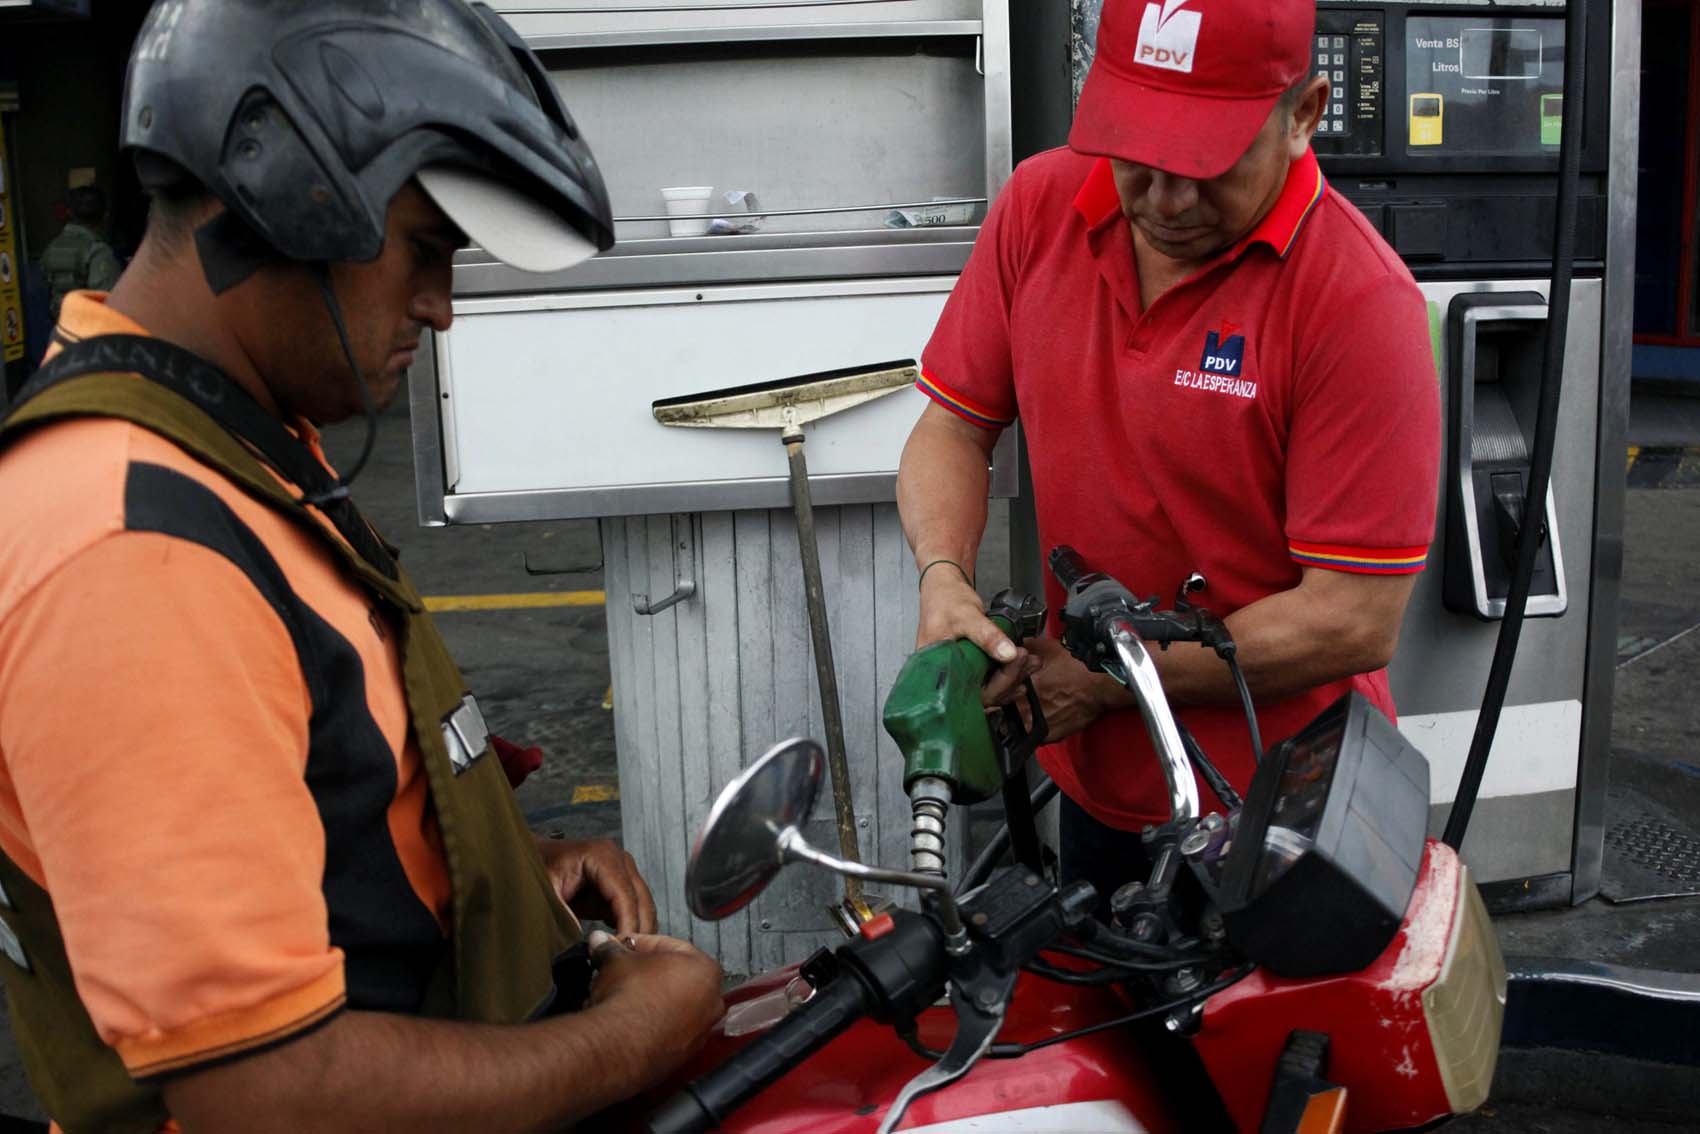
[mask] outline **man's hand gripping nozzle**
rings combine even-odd
[[[1015,707],[1006,705],[999,718],[989,717],[980,692],[996,665],[974,642],[960,639],[930,643],[912,654],[901,670],[884,706],[883,723],[905,758],[904,786],[912,802],[911,870],[942,876],[946,874],[947,807],[973,804],[999,794],[1008,778],[1023,771],[1026,759],[1043,739],[1043,721],[1029,683],[1031,726],[1024,726]],[[1045,609],[1037,598],[1006,589],[994,597],[987,615],[1016,644],[1038,633],[1044,625]]]

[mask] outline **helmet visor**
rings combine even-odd
[[[497,259],[514,268],[537,273],[562,271],[595,255],[598,246],[555,211],[494,178],[456,166],[432,165],[419,169],[416,175],[420,186],[469,238]]]

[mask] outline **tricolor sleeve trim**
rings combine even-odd
[[[1368,548],[1312,543],[1290,540],[1290,556],[1300,564],[1353,573],[1390,575],[1413,574],[1421,571],[1426,562],[1427,546],[1395,548]]]
[[[986,409],[977,403],[950,389],[938,381],[936,377],[923,369],[916,386],[935,402],[965,420],[988,429],[1001,429],[1011,425],[1015,418],[1000,416]]]

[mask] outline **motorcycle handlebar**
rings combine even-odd
[[[803,1005],[719,1066],[689,1084],[650,1116],[646,1128],[649,1134],[699,1134],[716,1128],[736,1109],[871,1011],[871,995],[861,980],[851,972],[843,972]]]
[[[1065,592],[1072,592],[1076,583],[1090,571],[1080,554],[1067,545],[1058,545],[1049,555],[1049,566],[1052,573]]]

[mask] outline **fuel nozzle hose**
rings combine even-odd
[[[1582,141],[1581,114],[1565,114],[1562,121],[1554,221],[1553,270],[1548,293],[1548,317],[1535,411],[1535,426],[1523,515],[1540,517],[1544,512],[1556,444],[1576,238]],[[1523,524],[1517,538],[1516,557],[1480,709],[1460,780],[1441,840],[1456,851],[1462,849],[1509,690],[1544,525]],[[1587,0],[1571,0],[1566,6],[1562,98],[1565,107],[1584,106]]]

